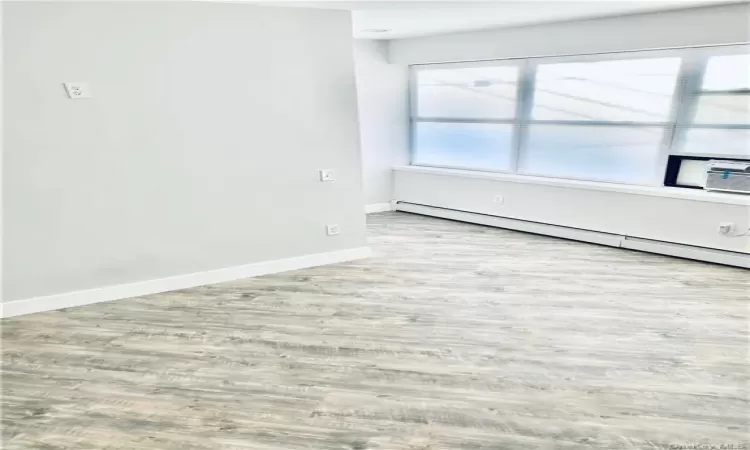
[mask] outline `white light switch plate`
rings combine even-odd
[[[320,181],[324,182],[328,182],[336,180],[335,179],[333,170],[329,169],[322,169],[319,171]]]
[[[68,94],[69,98],[76,99],[91,98],[92,96],[91,92],[86,82],[65,82],[64,85]]]
[[[340,228],[338,224],[330,224],[326,226],[326,232],[328,236],[340,235]]]

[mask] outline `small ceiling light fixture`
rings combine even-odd
[[[363,32],[370,33],[386,33],[390,31],[391,31],[391,29],[385,28],[367,28],[369,29],[364,29]]]

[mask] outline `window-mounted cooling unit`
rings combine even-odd
[[[750,162],[711,160],[707,166],[707,175],[704,189],[711,191],[720,191],[750,194]]]

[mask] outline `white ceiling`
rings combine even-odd
[[[506,27],[569,20],[678,9],[721,3],[733,3],[733,1],[715,0],[653,0],[649,1],[595,0],[581,1],[559,0],[468,1],[291,1],[279,1],[268,0],[252,2],[272,6],[285,6],[351,10],[353,15],[354,37],[372,39],[394,39],[499,27]],[[388,30],[377,32],[367,30]]]

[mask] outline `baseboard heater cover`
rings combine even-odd
[[[705,248],[673,243],[637,238],[628,236],[624,236],[621,243],[622,248],[660,254],[687,259],[703,261],[732,266],[750,269],[750,255],[746,254]]]
[[[745,268],[750,268],[750,255],[741,253],[706,248],[613,234],[508,218],[431,206],[415,204],[406,202],[396,202],[395,210],[400,211],[501,228],[603,245],[677,257]]]
[[[443,208],[402,202],[397,202],[396,210],[466,222],[545,235],[580,241],[588,242],[615,247],[620,247],[621,236],[605,233],[520,220]]]

